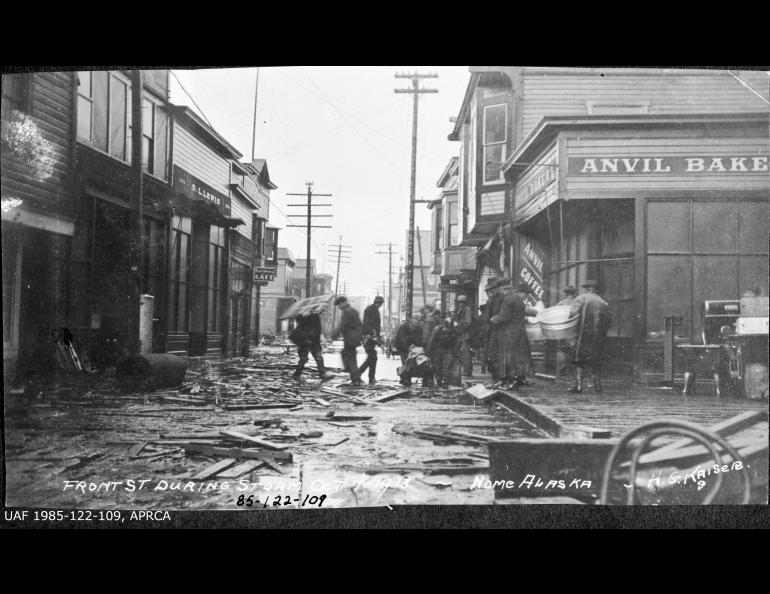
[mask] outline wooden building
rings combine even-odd
[[[766,290],[768,273],[767,249],[770,178],[767,169],[769,80],[764,72],[713,70],[619,69],[487,67],[471,69],[471,79],[450,139],[461,141],[458,192],[461,244],[477,247],[476,290],[481,298],[485,277],[495,273],[530,285],[536,298],[555,305],[564,286],[596,277],[615,314],[610,336],[616,348],[608,349],[622,370],[658,365],[663,315],[682,315],[681,339],[700,342],[700,306],[705,299],[736,299],[747,287]]]
[[[77,100],[73,84],[74,74],[67,72],[10,73],[2,75],[2,150],[0,170],[2,193],[3,369],[4,381],[11,381],[18,372],[23,376],[55,370],[54,349],[51,332],[60,327],[66,327],[71,313],[68,303],[68,273],[76,216],[76,204],[72,167],[75,156],[75,112]]]

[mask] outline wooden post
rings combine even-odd
[[[130,354],[138,354],[140,350],[139,324],[140,316],[140,300],[142,285],[142,269],[144,258],[144,227],[142,217],[143,195],[143,168],[142,157],[143,135],[142,130],[143,74],[142,70],[133,70],[131,92],[131,138],[132,144],[131,165],[133,188],[129,213],[129,251],[128,292],[127,349]]]

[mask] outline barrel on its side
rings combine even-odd
[[[155,389],[180,386],[185,380],[186,366],[182,359],[174,355],[163,353],[150,353],[133,355],[119,364],[116,369],[116,377],[120,385],[127,389]]]

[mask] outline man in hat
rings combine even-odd
[[[344,346],[341,355],[344,369],[350,373],[352,386],[360,386],[362,385],[356,359],[356,349],[361,344],[362,334],[362,324],[358,311],[350,305],[345,296],[339,296],[333,304],[341,310],[341,318],[338,326],[335,330],[332,336],[333,339],[341,335],[343,336]]]
[[[432,333],[426,349],[435,376],[435,380],[439,387],[445,387],[449,384],[456,383],[459,379],[459,374],[453,373],[458,347],[457,343],[460,333],[460,329],[451,318],[447,317],[442,324],[436,327]]]
[[[492,377],[493,383],[498,383],[499,379],[498,371],[499,343],[499,331],[491,322],[492,317],[498,313],[502,297],[500,293],[500,287],[507,283],[505,281],[493,276],[488,278],[485,289],[488,298],[485,309],[484,324],[486,330],[484,338],[484,350],[486,358],[487,367]]]
[[[565,297],[555,305],[560,306],[568,306],[572,307],[574,305],[577,291],[574,285],[567,285],[563,290]]]
[[[404,321],[398,328],[395,339],[395,347],[401,359],[402,365],[405,364],[409,351],[412,346],[423,347],[423,328],[420,319],[420,315],[418,311],[410,318]]]
[[[321,341],[321,334],[322,330],[321,317],[326,305],[307,313],[297,317],[297,324],[295,329],[291,334],[289,339],[297,345],[299,360],[292,378],[298,381],[307,362],[309,353],[313,355],[322,381],[332,379],[334,376],[325,370]]]
[[[376,382],[375,375],[377,363],[377,356],[376,347],[381,340],[381,322],[379,308],[384,304],[384,298],[380,296],[376,296],[373,303],[364,309],[364,316],[362,328],[364,339],[363,345],[367,356],[366,360],[358,370],[361,376],[368,367],[369,370],[369,384],[373,386]]]
[[[442,325],[443,319],[441,310],[436,308],[437,309],[431,309],[425,310],[425,313],[423,317],[422,330],[422,346],[426,346],[431,336],[434,329],[438,326]]]
[[[527,284],[521,283],[514,289],[510,289],[505,292],[499,308],[499,312],[490,319],[492,325],[499,329],[499,361],[498,365],[499,385],[511,389],[516,389],[525,382],[526,376],[531,374],[530,348],[526,330],[525,316],[537,315],[537,311],[528,305],[525,300],[531,289]]]
[[[456,298],[454,314],[452,318],[457,332],[457,344],[462,365],[462,375],[467,376],[472,376],[472,363],[469,342],[469,336],[471,328],[472,320],[470,309],[467,304],[468,300],[466,295],[460,295]]]
[[[569,391],[573,393],[581,393],[585,366],[591,366],[594,374],[594,387],[596,392],[602,392],[600,366],[607,332],[612,322],[612,318],[609,304],[598,293],[598,283],[594,280],[586,280],[582,286],[586,291],[576,298],[571,311],[571,316],[580,315],[580,323],[578,335],[575,341],[573,362],[576,368],[576,374],[575,383]]]

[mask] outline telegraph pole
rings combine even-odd
[[[339,239],[339,244],[333,245],[329,255],[337,258],[337,264],[335,282],[335,298],[339,295],[338,288],[339,290],[340,267],[341,263],[350,263],[350,260],[345,261],[341,258],[350,256],[350,250],[351,246],[343,245],[342,243],[342,237],[340,234]],[[333,307],[332,330],[335,326],[336,320],[336,307]]]
[[[421,236],[419,227],[417,227],[417,238],[418,248],[419,262],[421,277],[421,285],[423,301],[423,307],[428,306],[427,299],[426,284],[426,280],[425,271],[423,263],[421,243]]]
[[[392,268],[393,264],[392,260],[393,256],[393,244],[389,242],[388,244],[375,244],[378,246],[383,247],[387,246],[387,252],[381,251],[376,252],[376,254],[388,254],[388,293],[387,302],[388,322],[387,326],[389,334],[392,334]]]
[[[286,206],[293,207],[299,206],[307,208],[306,215],[286,215],[289,217],[306,217],[306,225],[286,225],[289,227],[306,227],[307,232],[306,259],[306,293],[305,298],[310,297],[312,280],[310,273],[311,247],[311,228],[331,228],[331,225],[312,225],[312,217],[332,217],[332,215],[324,214],[318,215],[312,215],[312,198],[314,195],[328,197],[332,194],[314,194],[312,191],[313,181],[307,181],[305,185],[307,186],[307,193],[287,193],[288,196],[307,196],[307,204],[289,204]],[[331,206],[331,204],[317,204],[314,206]]]
[[[410,74],[394,74],[395,78],[412,79],[412,89],[394,89],[394,93],[405,93],[413,95],[413,115],[412,138],[411,170],[409,232],[407,258],[406,282],[407,286],[406,303],[406,319],[411,318],[413,306],[413,278],[414,256],[414,228],[415,206],[416,164],[417,131],[418,113],[418,103],[419,95],[425,93],[438,93],[438,89],[419,88],[419,80],[427,78],[438,78],[438,74],[420,74],[415,72]]]

